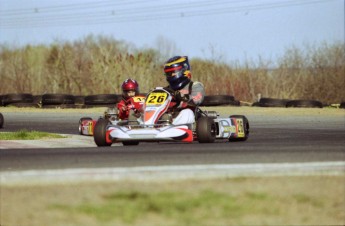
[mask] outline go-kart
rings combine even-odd
[[[173,106],[174,96],[172,92],[162,87],[157,87],[147,94],[142,110],[139,114],[131,113],[128,120],[119,120],[116,114],[98,119],[93,128],[93,132],[94,140],[97,146],[110,146],[116,142],[121,142],[125,145],[137,145],[141,142],[150,142],[171,141],[190,142],[197,141],[200,143],[212,143],[217,139],[221,139],[229,141],[246,141],[249,135],[249,123],[247,118],[242,115],[234,115],[227,118],[220,118],[218,113],[214,111],[203,111],[198,107],[194,108],[195,119],[195,123],[185,124],[173,124],[174,112],[170,107]]]
[[[93,136],[95,126],[98,120],[95,120],[90,117],[81,117],[79,121],[79,133],[80,135]],[[143,107],[145,96],[141,95],[136,95],[138,96],[132,97],[129,100],[128,109],[133,111],[136,112]],[[118,109],[113,107],[108,107],[104,113],[99,119],[103,118],[104,119],[109,121],[110,122],[120,122]]]

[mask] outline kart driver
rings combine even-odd
[[[126,119],[128,119],[130,111],[130,110],[134,110],[135,113],[141,109],[135,109],[130,100],[131,98],[139,94],[139,85],[137,81],[133,79],[129,78],[123,82],[121,86],[122,90],[122,99],[117,105],[117,107],[119,111],[119,118],[123,120]]]
[[[172,123],[175,125],[180,124],[190,124],[195,122],[195,118],[194,111],[197,106],[202,103],[205,95],[204,85],[201,82],[191,81],[191,68],[187,56],[174,56],[167,61],[164,66],[164,71],[166,79],[169,84],[167,88],[173,91],[176,103],[176,105],[173,110],[178,112],[178,115],[174,118]]]

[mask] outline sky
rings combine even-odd
[[[167,54],[212,59],[221,59],[227,61],[234,61],[253,60],[261,58],[274,61],[283,55],[287,48],[295,47],[302,48],[307,45],[318,45],[325,43],[344,42],[344,17],[345,5],[344,0],[178,0],[172,1],[160,0],[0,0],[0,45],[17,46],[45,44],[49,45],[57,41],[71,41],[80,40],[91,34],[96,36],[101,35],[106,36],[129,43],[137,48],[156,48]]]

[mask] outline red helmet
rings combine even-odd
[[[139,85],[137,81],[133,79],[129,78],[130,79],[127,79],[123,82],[121,87],[122,87],[123,94],[127,97],[126,92],[131,90],[135,91],[136,96],[138,93],[139,95]]]

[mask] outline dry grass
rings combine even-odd
[[[264,177],[245,177],[221,179],[157,182],[104,182],[76,184],[63,184],[47,186],[1,186],[1,217],[0,224],[9,226],[20,225],[30,226],[37,225],[98,225],[224,225],[345,225],[345,176],[324,176]]]
[[[108,37],[99,37],[89,36],[83,40],[72,42],[55,43],[49,46],[27,46],[19,48],[10,48],[5,45],[0,45],[0,69],[1,73],[0,84],[0,95],[10,93],[31,93],[35,95],[41,95],[45,93],[64,93],[76,95],[87,95],[107,93],[121,93],[120,87],[125,78],[131,77],[139,81],[141,92],[147,92],[154,87],[167,85],[163,73],[163,64],[168,58],[162,54],[162,49],[138,49],[122,41],[118,41]],[[293,47],[286,50],[283,56],[277,58],[276,62],[260,58],[256,61],[246,61],[242,65],[225,62],[220,58],[210,59],[190,59],[192,68],[193,80],[204,82],[207,95],[225,94],[235,96],[237,100],[253,102],[260,93],[264,97],[287,99],[315,99],[327,104],[343,102],[345,94],[345,62],[345,50],[343,41],[333,43],[324,43],[317,46],[310,45],[300,49]]]

